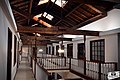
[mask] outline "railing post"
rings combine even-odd
[[[65,59],[64,66],[66,66],[66,57],[63,58]]]
[[[86,59],[84,59],[84,73],[86,76]]]
[[[69,58],[69,68],[71,71],[71,58]]]
[[[99,80],[101,80],[101,62],[99,62],[99,71],[98,76]]]

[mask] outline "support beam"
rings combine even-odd
[[[29,9],[29,14],[28,25],[29,25],[31,13],[32,6],[33,0],[30,0]]]
[[[38,42],[39,41],[43,41],[46,42],[44,41],[48,42],[47,41],[51,42],[56,43],[57,40],[57,42],[62,40],[65,41],[72,41],[72,38],[63,38],[52,36],[41,36],[36,38]],[[21,36],[22,39],[28,42],[28,38],[30,41],[34,41],[35,37],[33,36],[31,36],[23,35],[23,32],[22,35],[24,36]],[[51,40],[56,40],[54,41],[49,41]]]
[[[33,27],[18,27],[18,32],[25,33],[34,33],[47,34],[55,34],[53,35],[62,34],[69,34],[78,35],[82,35],[95,36],[99,36],[99,32],[98,31],[94,31],[80,30],[75,30],[71,29],[62,31],[58,29],[51,28],[47,28]]]

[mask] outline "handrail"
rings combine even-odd
[[[66,67],[64,66],[62,66],[61,63],[68,65],[67,66],[67,68],[68,66],[70,70],[74,70],[78,72],[79,73],[80,73],[89,77],[97,80],[98,79],[106,79],[107,77],[107,73],[110,71],[114,71],[116,68],[116,64],[118,63],[114,62],[95,62],[83,59],[72,58],[60,57],[48,57],[44,56],[46,57],[38,57],[37,59],[41,60],[39,61],[42,62],[43,67],[48,67],[52,69],[56,69],[57,68],[59,69],[61,67]],[[52,66],[54,67],[51,67]]]
[[[38,61],[37,64],[47,75],[49,75],[48,71],[39,65]]]

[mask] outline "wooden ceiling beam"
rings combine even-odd
[[[65,17],[69,16],[69,14],[70,14],[80,7],[82,4],[79,5],[72,10],[72,11],[68,13]],[[56,25],[62,21],[62,19],[55,24]]]
[[[24,12],[22,12],[22,10],[17,8],[17,7],[12,6],[13,11],[26,18],[27,19],[29,19],[29,17],[28,13]]]
[[[27,19],[30,19],[28,18],[32,19],[33,17],[33,15],[29,16],[29,13],[25,12],[23,12],[23,10],[16,8],[18,7],[12,6],[11,6],[14,12],[15,12]]]
[[[59,19],[73,27],[74,25],[71,23],[65,20],[51,12],[47,12],[50,14]]]
[[[29,14],[28,25],[29,25],[31,13],[33,0],[30,0],[29,9]]]
[[[75,30],[71,29],[62,31],[57,29],[51,28],[47,28],[33,27],[18,27],[18,32],[23,33],[33,33],[37,32],[35,33],[46,34],[56,34],[54,35],[63,34],[67,34],[80,35],[85,35],[94,36],[98,36],[99,34],[99,32],[95,31],[91,31],[81,30],[77,31],[79,30]]]
[[[72,41],[72,38],[64,38],[52,36],[42,36],[44,35],[41,36],[36,38],[37,41],[41,41],[45,40],[49,41],[50,40],[60,41],[64,40],[62,41]],[[20,35],[22,35],[21,38],[24,39],[31,41],[30,40],[32,41],[35,40],[35,36],[29,36],[23,33]],[[53,42],[54,42],[55,41],[53,41]]]

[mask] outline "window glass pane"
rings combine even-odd
[[[92,58],[91,56],[92,60],[103,61],[104,61],[104,54],[105,56],[104,51],[104,40],[94,40],[96,41],[91,41],[91,43],[90,47],[93,47],[91,48],[92,52],[91,50],[91,54]]]

